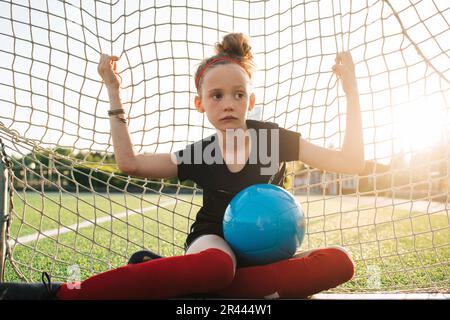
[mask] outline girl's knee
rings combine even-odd
[[[350,252],[346,249],[340,246],[336,245],[333,246],[328,247],[328,249],[331,249],[338,250],[346,254],[351,261],[352,258]]]
[[[208,264],[209,268],[215,272],[211,273],[215,275],[210,279],[208,280],[213,281],[218,285],[219,290],[220,289],[227,286],[233,281],[235,274],[235,263],[230,255],[226,252],[220,249],[214,248],[209,248],[199,253],[207,256],[207,261],[204,262]]]
[[[353,278],[355,270],[355,266],[351,256],[350,252],[344,248],[339,246],[334,246],[327,248],[327,249],[334,266],[336,266],[336,270],[339,270],[344,282],[351,280]]]
[[[214,282],[219,290],[229,285],[234,279],[236,268],[236,258],[232,250],[223,238],[216,235],[203,235],[192,242],[186,251],[186,255],[193,254],[202,254],[208,257],[206,262],[209,268],[213,270],[211,279],[208,280]]]
[[[220,250],[229,255],[233,263],[233,276],[235,271],[237,262],[235,255],[231,248],[224,239],[216,235],[203,235],[195,240],[186,250],[186,254],[190,254],[197,253],[210,249],[216,249]]]
[[[317,263],[329,270],[326,274],[332,274],[339,278],[339,282],[343,283],[348,281],[352,279],[354,275],[355,270],[355,266],[350,253],[342,247],[338,246],[332,246],[325,248],[316,250],[310,254],[310,257],[313,258],[317,257]]]

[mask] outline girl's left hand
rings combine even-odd
[[[358,94],[357,82],[356,81],[354,64],[350,52],[346,51],[346,52],[337,53],[335,61],[336,63],[332,68],[333,72],[338,78],[342,80],[342,86],[344,91],[347,95],[351,95]]]

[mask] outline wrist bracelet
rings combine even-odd
[[[125,114],[125,110],[122,108],[118,108],[120,109],[116,109],[108,110],[108,116],[117,115]]]

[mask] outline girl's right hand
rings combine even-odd
[[[120,88],[121,82],[120,76],[116,72],[117,67],[116,62],[120,58],[116,56],[110,56],[106,54],[101,54],[100,59],[97,70],[99,74],[102,78],[108,90],[117,90]]]
[[[336,74],[338,78],[342,80],[342,86],[344,91],[347,95],[351,95],[358,94],[358,90],[357,85],[355,74],[355,68],[352,57],[351,53],[349,51],[337,53],[335,61],[336,63],[332,69],[334,74]]]

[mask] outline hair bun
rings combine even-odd
[[[249,38],[245,35],[241,33],[232,33],[225,35],[221,43],[216,43],[215,48],[217,55],[227,55],[234,58],[238,59],[240,61],[251,62],[253,58],[251,51],[252,48],[249,44]]]
[[[219,64],[224,64],[236,62],[242,67],[251,79],[255,66],[253,62],[253,57],[249,43],[249,37],[241,33],[231,33],[224,36],[221,43],[216,43],[215,46],[216,55],[205,59],[201,62],[195,74],[195,83],[198,93],[201,86],[201,79],[203,74],[210,63]],[[225,56],[232,59],[222,59],[221,56]]]

